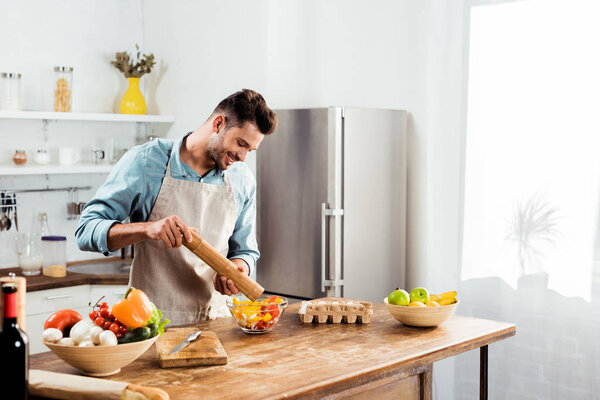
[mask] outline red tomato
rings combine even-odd
[[[119,329],[119,332],[123,334],[126,334],[128,331],[127,327],[123,325],[121,325]]]
[[[263,305],[262,307],[262,311],[267,312],[269,312],[272,316],[274,318],[278,317],[280,313],[279,310],[279,306],[276,304],[272,304],[270,305]]]
[[[105,321],[103,317],[98,316],[94,321],[95,324],[100,327],[103,327]]]
[[[124,335],[123,333],[119,332],[117,333],[116,334],[117,339],[119,339],[123,337]]]
[[[109,312],[108,316],[107,317],[109,320],[114,321],[115,319],[114,315],[113,314]]]
[[[93,311],[89,313],[89,318],[92,320],[96,320],[96,317],[97,319],[99,315],[98,311],[94,310]]]
[[[108,317],[110,313],[108,309],[106,308],[102,308],[100,311],[100,315],[104,318],[108,318]]]
[[[119,325],[115,324],[116,323],[111,323],[110,327],[109,325],[109,330],[116,334],[119,332]]]
[[[45,322],[44,326],[44,330],[50,328],[54,328],[58,329],[62,332],[64,337],[68,337],[71,327],[75,325],[78,322],[82,320],[81,316],[77,311],[69,309],[64,309],[51,314],[49,318]]]
[[[110,327],[112,323],[111,321],[105,320],[104,325],[103,323],[103,328],[104,330],[108,330]]]
[[[107,302],[102,302],[100,306],[100,308],[108,308],[108,306]]]

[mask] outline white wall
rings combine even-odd
[[[266,97],[270,104],[277,108],[310,107],[337,105],[404,109],[410,112],[409,153],[408,266],[410,271],[406,286],[424,285],[436,290],[444,290],[455,281],[458,261],[460,178],[460,145],[462,140],[463,38],[463,1],[442,2],[381,0],[369,2],[358,1],[316,1],[271,1],[269,6],[268,86]],[[367,158],[364,167],[371,167]]]
[[[73,66],[73,111],[88,112],[115,112],[127,84],[121,73],[109,64],[115,51],[134,50],[135,43],[143,44],[142,0],[124,2],[117,0],[86,2],[67,0],[57,2],[0,0],[0,71],[21,72],[22,80],[23,108],[27,110],[52,110],[53,104],[54,65]],[[93,148],[109,151],[110,138],[118,138],[122,146],[129,148],[135,143],[136,129],[135,124],[58,121],[49,123],[44,136],[42,122],[33,120],[0,120],[0,165],[10,165],[12,153],[18,148],[26,149],[31,164],[36,149],[45,147],[50,153],[53,163],[57,163],[57,149],[61,146],[71,146],[82,150],[84,160],[89,159],[87,151]],[[36,213],[44,211],[48,213],[50,227],[53,233],[68,236],[67,258],[71,260],[102,257],[94,253],[85,253],[78,250],[74,238],[76,221],[66,219],[67,192],[18,194],[20,231],[31,230]],[[79,193],[79,201],[88,201],[105,178],[105,174],[86,175],[4,176],[0,177],[0,189],[33,189],[51,187],[86,186],[91,185],[93,189]],[[0,232],[0,267],[16,266],[16,258],[13,243],[14,228],[7,232]]]
[[[461,150],[463,125],[464,1],[406,0],[347,1],[323,0],[194,1],[164,2],[153,0],[88,2],[68,1],[57,2],[0,0],[0,37],[9,39],[0,41],[0,70],[18,70],[24,74],[25,108],[48,108],[49,92],[46,88],[54,64],[67,64],[75,67],[74,111],[114,112],[124,88],[124,80],[108,63],[116,50],[132,50],[134,43],[140,43],[145,51],[154,53],[160,62],[152,73],[142,79],[150,113],[172,114],[177,120],[168,133],[163,130],[159,134],[176,137],[194,129],[206,119],[219,100],[244,86],[262,92],[272,108],[311,107],[337,105],[404,109],[410,112],[409,152],[408,265],[407,287],[422,285],[438,290],[449,290],[456,281],[460,232]],[[77,137],[112,135],[120,128],[62,123],[49,127],[65,133],[50,134],[50,140],[65,140],[62,134]],[[39,140],[41,126],[33,122],[1,123],[0,134],[3,138],[13,131],[26,131],[30,141]],[[67,232],[75,227],[55,216],[50,223]],[[0,163],[4,163],[16,144],[0,149]],[[45,197],[44,203],[57,209],[64,199]],[[447,393],[448,380],[436,383],[438,392]],[[21,182],[0,177],[0,188]],[[45,184],[45,177],[28,179],[29,184]],[[84,181],[84,177],[70,176],[68,182]],[[248,164],[254,169],[255,159],[249,156]],[[118,133],[131,139],[134,132]],[[72,251],[72,259],[83,255]],[[367,158],[365,168],[372,166]]]
[[[463,1],[404,1],[382,0],[368,2],[356,1],[269,1],[268,69],[266,98],[274,108],[312,107],[338,105],[405,109],[411,114],[409,134],[409,159],[407,277],[404,287],[425,286],[435,291],[451,290],[458,287],[458,276],[461,216],[461,147],[463,140],[464,98],[464,22],[465,10]],[[452,399],[454,390],[453,377],[454,359],[435,363],[435,390],[437,398]],[[372,164],[367,157],[364,168],[371,168]],[[382,292],[393,289],[391,282]],[[365,132],[365,141],[369,140],[368,132]]]
[[[154,53],[159,61],[154,71],[143,79],[150,113],[175,114],[176,122],[166,135],[177,137],[201,124],[219,100],[241,87],[253,88],[263,93],[272,107],[280,108],[340,105],[407,109],[411,114],[409,181],[409,221],[408,286],[421,285],[437,286],[446,285],[458,262],[460,144],[462,124],[463,2],[407,1],[381,0],[367,3],[355,0],[342,3],[334,1],[185,1],[167,5],[155,0],[125,2],[112,1],[93,4],[67,1],[58,4],[39,1],[15,2],[3,0],[0,33],[9,40],[0,41],[0,69],[23,72],[24,107],[28,109],[49,109],[51,98],[52,68],[56,64],[72,65],[75,69],[74,111],[110,112],[115,110],[125,85],[120,73],[109,64],[115,50],[132,50],[134,43],[140,43],[145,51]],[[70,140],[77,145],[105,146],[104,140],[117,135],[131,142],[135,127],[61,122],[50,124],[47,145],[53,149]],[[3,122],[0,126],[4,136],[13,131],[26,132],[25,144],[16,140],[0,145],[0,163],[7,163],[16,145],[33,152],[42,138],[40,122]],[[428,270],[446,270],[447,274],[426,275]]]
[[[267,4],[265,0],[247,2],[234,0],[197,2],[192,0],[165,3],[159,0],[147,0],[143,2],[144,15],[144,42],[149,51],[153,51],[161,61],[156,71],[148,77],[147,92],[153,94],[148,112],[175,115],[177,120],[168,133],[169,137],[178,137],[195,129],[207,119],[220,100],[242,88],[249,88],[264,93],[266,88],[267,20]],[[254,170],[255,158],[251,153],[246,161]]]
[[[20,1],[0,0],[0,67],[0,71],[14,71],[23,73],[23,108],[31,110],[51,110],[53,103],[53,66],[58,65],[74,66],[73,111],[113,112],[120,99],[119,90],[125,83],[120,72],[108,63],[114,58],[114,52],[124,50],[133,51],[136,43],[141,44],[143,39],[141,6],[142,0],[123,1],[115,0],[85,2],[73,0],[64,0],[57,2],[49,2],[38,0],[28,0]]]

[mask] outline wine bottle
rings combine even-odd
[[[3,324],[0,333],[0,358],[2,366],[0,374],[0,397],[10,399],[20,400],[28,398],[28,371],[29,341],[27,336],[20,328],[17,322],[17,304],[18,300],[17,289],[17,285],[13,283],[2,284],[3,308]]]

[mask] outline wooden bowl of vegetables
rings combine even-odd
[[[150,347],[164,331],[164,326],[171,321],[162,318],[162,314],[141,290],[130,288],[123,299],[115,303],[110,310],[106,302],[95,304],[87,317],[83,317],[73,310],[62,310],[51,315],[44,325],[43,343],[60,358],[86,375],[98,377],[116,374],[123,367],[134,361]]]

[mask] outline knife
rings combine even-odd
[[[178,352],[184,348],[199,337],[203,331],[199,330],[197,331],[192,333],[185,339],[174,347],[173,347],[169,353],[169,354],[173,354]]]

